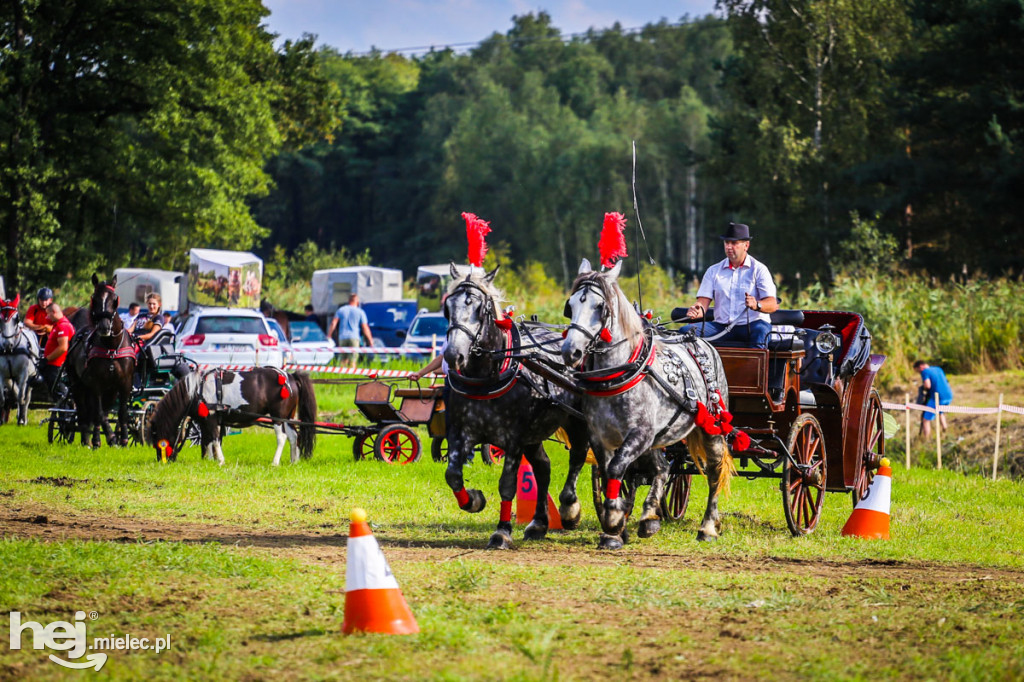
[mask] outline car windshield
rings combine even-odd
[[[315,322],[291,322],[290,327],[293,342],[327,342],[328,338],[326,335]]]
[[[409,336],[430,336],[437,335],[439,338],[447,334],[448,321],[442,316],[424,316],[416,319],[409,331]]]
[[[205,316],[198,319],[195,334],[265,334],[267,330],[261,317],[223,316]]]

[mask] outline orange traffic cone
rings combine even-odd
[[[842,530],[842,535],[870,539],[889,539],[891,483],[892,470],[888,458],[883,458],[865,497],[859,501]]]
[[[529,523],[533,519],[537,502],[537,485],[532,467],[523,456],[518,471],[518,487],[516,497],[516,522],[521,525]],[[559,512],[549,493],[547,497],[548,507],[548,530],[559,530],[563,529]]]
[[[419,632],[418,625],[405,600],[386,560],[366,521],[366,512],[361,508],[352,509],[350,529],[347,545],[346,589],[344,621],[342,631],[346,634],[359,631],[387,634],[411,634]]]

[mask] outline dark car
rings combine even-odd
[[[407,330],[417,312],[416,301],[412,300],[401,300],[397,301],[365,302],[360,305],[366,315],[370,329],[376,345],[378,339],[387,347],[396,347],[402,344],[403,340],[397,336],[397,332]]]

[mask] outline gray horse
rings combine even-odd
[[[487,502],[481,490],[465,490],[462,467],[477,443],[489,443],[503,449],[506,454],[498,487],[502,502],[498,526],[490,538],[488,549],[508,549],[512,542],[511,510],[517,487],[517,476],[521,452],[534,469],[538,502],[534,517],[523,533],[525,539],[543,539],[549,527],[547,501],[551,470],[550,461],[541,444],[560,428],[565,428],[570,444],[570,470],[560,497],[559,513],[565,529],[577,528],[582,511],[576,492],[576,480],[586,460],[588,441],[584,419],[571,415],[579,409],[579,397],[525,367],[511,355],[521,352],[520,329],[499,309],[500,293],[492,284],[498,268],[485,275],[470,274],[463,280],[452,265],[453,283],[442,306],[449,323],[444,354],[448,367],[449,396],[447,404],[449,454],[446,480],[464,511],[482,512]],[[557,333],[536,329],[525,334],[531,354],[543,356],[561,366]]]
[[[36,373],[36,368],[40,355],[39,345],[36,335],[23,327],[18,310],[20,296],[16,296],[12,301],[0,300],[0,320],[2,327],[0,334],[0,410],[2,410],[2,423],[6,423],[9,413],[9,405],[17,405],[17,425],[27,424],[27,412],[32,390],[29,381]],[[8,401],[8,390],[13,400]]]
[[[728,404],[728,386],[721,359],[714,348],[701,339],[672,344],[654,334],[627,299],[617,283],[622,261],[606,272],[595,272],[584,258],[564,313],[572,320],[561,349],[567,367],[583,369],[576,374],[578,383],[584,387],[583,412],[586,416],[594,449],[606,484],[600,548],[620,549],[630,502],[619,496],[621,484],[632,463],[638,458],[679,442],[685,438],[694,461],[705,468],[709,486],[708,504],[697,536],[698,540],[715,540],[722,529],[717,504],[719,492],[726,486],[734,465],[724,436],[710,435],[700,428],[694,428],[700,406],[713,412]],[[639,536],[646,538],[660,527],[659,506],[669,471],[662,457],[640,518]]]

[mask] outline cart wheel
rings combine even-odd
[[[489,444],[480,444],[480,450],[481,460],[485,463],[490,465],[500,461],[504,458],[505,454],[504,450],[496,446]]]
[[[864,448],[852,492],[852,502],[855,507],[867,493],[884,453],[885,444],[884,431],[884,420],[881,401],[877,391],[872,390],[869,399],[867,409],[866,429],[863,440]]]
[[[797,417],[791,428],[787,446],[797,467],[788,458],[784,459],[781,488],[786,519],[791,533],[795,536],[807,534],[813,531],[819,521],[826,483],[826,461],[824,440],[819,422],[811,414],[804,414]]]
[[[661,507],[662,517],[667,519],[678,520],[684,516],[687,509],[691,491],[692,475],[688,474],[671,474],[665,494],[661,501]]]
[[[48,427],[48,439],[49,443],[58,442],[64,444],[69,444],[73,442],[76,424],[76,417],[74,412],[61,412],[51,412]],[[70,398],[59,400],[55,407],[60,410],[74,410],[74,405]]]
[[[436,462],[447,462],[448,458],[448,448],[446,436],[439,436],[431,438],[431,451],[432,459]]]
[[[418,461],[421,455],[421,445],[418,436],[408,427],[401,424],[393,424],[382,427],[374,444],[374,453],[377,459],[394,464],[407,464]]]
[[[374,446],[377,438],[377,433],[370,433],[368,434],[356,436],[353,441],[353,453],[355,461],[362,461],[374,455],[375,450]]]

